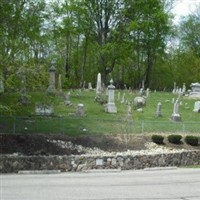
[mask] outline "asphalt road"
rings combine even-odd
[[[111,172],[64,173],[54,174],[11,174],[7,175],[5,174],[1,175],[1,200],[200,200],[200,169],[175,169],[171,170],[151,170],[150,171],[144,170],[131,171]]]

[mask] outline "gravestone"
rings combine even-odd
[[[145,84],[143,79],[142,81],[142,85],[143,91],[145,88]]]
[[[194,98],[200,98],[200,83],[196,82],[198,83],[192,83],[191,86],[191,90],[193,90],[189,93],[189,97]]]
[[[183,83],[182,92],[184,96],[186,93],[186,85],[187,84]]]
[[[147,88],[146,91],[146,97],[149,97],[149,88]]]
[[[144,88],[140,88],[139,93],[140,96],[144,95],[145,91],[144,93]]]
[[[70,106],[72,105],[70,98],[70,92],[68,92],[65,96],[65,105]]]
[[[79,116],[83,117],[84,116],[85,116],[84,104],[78,104],[76,115]]]
[[[144,97],[138,97],[140,96],[134,98],[134,106],[137,108],[141,108],[145,106],[146,105],[146,101]]]
[[[157,117],[161,117],[162,115],[162,105],[160,101],[157,105],[156,115]]]
[[[91,92],[93,90],[91,82],[89,82],[88,84],[88,88]]]
[[[181,121],[181,117],[179,113],[179,102],[177,99],[174,104],[173,113],[171,116],[171,119],[174,121]]]
[[[59,96],[63,95],[62,86],[61,74],[59,74],[58,79],[58,94]]]
[[[193,111],[196,112],[200,112],[200,101],[196,101],[194,105],[194,107]]]
[[[175,94],[176,92],[176,82],[174,82],[174,87],[172,93]]]
[[[54,112],[54,107],[51,105],[40,104],[36,104],[35,109],[36,116],[37,115],[47,115],[45,116],[52,115]]]
[[[101,78],[101,74],[99,73],[98,72],[97,79],[96,92],[96,96],[100,96],[102,92]]]
[[[121,103],[125,103],[125,93],[123,93],[121,101]]]
[[[47,89],[47,93],[51,94],[55,94],[56,93],[55,80],[55,75],[56,69],[54,65],[54,62],[52,62],[52,64],[49,70],[50,75],[49,80],[49,85]]]
[[[113,85],[113,81],[111,78],[110,85],[108,87],[108,103],[106,107],[105,111],[109,113],[117,113],[117,109],[115,105],[115,86]]]

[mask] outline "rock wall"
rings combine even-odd
[[[86,156],[82,155],[76,156],[31,156],[7,155],[1,155],[0,160],[0,173],[16,173],[21,170],[60,170],[64,172],[67,171],[81,171],[95,169],[120,169],[124,170],[137,169],[149,168],[154,167],[177,166],[200,165],[200,151],[190,151],[186,152],[177,153],[159,154],[145,155],[127,156],[102,156],[104,157],[96,156]]]

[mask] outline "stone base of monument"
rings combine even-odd
[[[106,105],[105,112],[112,113],[117,113],[117,109],[114,103],[109,103]]]
[[[180,114],[172,114],[171,119],[174,121],[181,121],[181,117]]]
[[[200,92],[190,92],[189,94],[189,98],[200,98]]]
[[[49,94],[56,94],[56,88],[52,85],[51,85],[47,88],[46,92]]]

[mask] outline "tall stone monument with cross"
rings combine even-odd
[[[113,85],[113,81],[111,78],[110,83],[110,85],[108,87],[108,103],[106,107],[106,112],[111,113],[117,113],[117,109],[115,105],[115,86]]]
[[[47,89],[47,93],[50,94],[55,94],[56,93],[55,80],[55,75],[56,69],[54,65],[55,65],[55,62],[53,62],[52,61],[51,66],[49,69],[50,76],[49,79],[49,85]]]

